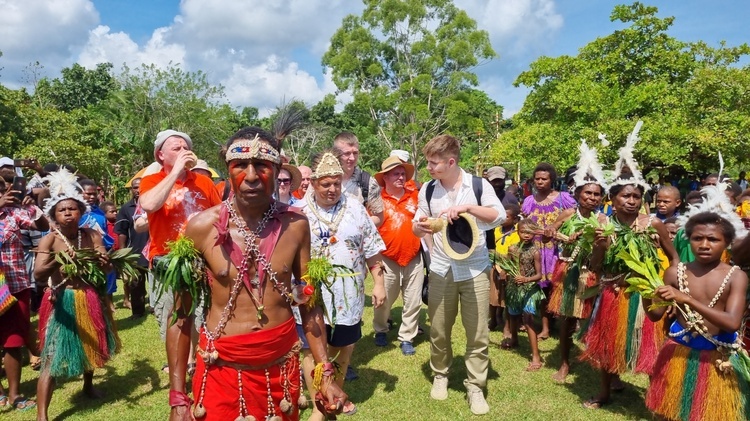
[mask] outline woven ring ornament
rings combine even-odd
[[[239,160],[254,159],[268,161],[277,164],[281,164],[281,157],[278,151],[265,142],[260,140],[258,136],[253,139],[245,139],[237,141],[230,146],[226,154],[225,161],[229,162],[233,160]]]
[[[467,213],[460,213],[458,219],[452,221],[452,223],[445,224],[442,230],[442,238],[443,248],[447,256],[455,260],[463,260],[469,257],[474,251],[479,244],[479,231],[474,218]]]

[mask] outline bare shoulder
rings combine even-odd
[[[678,265],[671,265],[666,269],[664,273],[663,278],[665,285],[677,286],[678,269]]]
[[[218,205],[200,212],[192,216],[186,225],[185,234],[189,237],[197,239],[205,235],[209,230],[213,229],[214,225],[218,221],[219,215],[220,205]]]
[[[736,267],[731,276],[730,281],[731,284],[739,287],[740,290],[745,291],[747,290],[748,282],[748,276],[746,272],[738,267]]]

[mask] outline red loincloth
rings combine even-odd
[[[219,338],[213,343],[222,362],[246,366],[263,367],[280,359],[290,352],[298,341],[295,322],[292,318],[276,327],[247,334]],[[217,364],[209,367],[205,384],[205,391],[202,403],[206,410],[206,416],[199,420],[235,420],[240,414],[238,370],[234,367]],[[285,420],[299,420],[299,411],[297,405],[300,389],[299,357],[295,354],[284,362],[268,367],[274,414]],[[265,369],[251,371],[242,369],[242,382],[243,394],[248,412],[258,420],[265,420],[268,415],[268,395]],[[196,358],[196,371],[193,379],[193,395],[196,402],[200,402],[202,380],[206,366],[202,358]],[[284,386],[285,382],[294,411],[288,416],[282,413],[279,407],[281,401],[284,397]],[[201,349],[206,349],[207,341],[205,334],[201,332],[199,345]]]

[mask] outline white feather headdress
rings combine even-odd
[[[613,174],[613,179],[609,186],[622,185],[638,185],[644,188],[644,190],[649,190],[650,187],[643,178],[637,163],[634,158],[633,154],[635,145],[640,139],[638,135],[643,123],[640,119],[636,124],[633,130],[628,136],[625,144],[618,152],[619,158],[616,164]],[[627,167],[632,177],[623,179],[623,169]]]
[[[573,178],[576,188],[581,187],[587,184],[598,184],[606,192],[608,188],[605,182],[605,179],[601,164],[598,162],[597,149],[589,147],[585,139],[581,139],[581,143],[579,147],[580,155],[576,170],[573,175]]]
[[[731,204],[728,197],[725,193],[729,185],[723,181],[714,186],[710,185],[704,187],[700,190],[703,197],[703,202],[695,205],[691,205],[687,211],[678,218],[678,226],[684,226],[690,218],[701,213],[705,213],[710,212],[715,213],[732,224],[735,230],[737,239],[741,239],[746,237],[748,233],[741,218],[736,214],[735,206]],[[724,162],[721,154],[719,151],[719,161],[720,165],[719,174],[719,181],[723,172]]]
[[[77,177],[64,168],[60,168],[59,171],[49,173],[43,180],[47,182],[49,190],[50,196],[45,202],[44,213],[49,215],[50,210],[52,210],[56,204],[63,200],[73,199],[87,206],[87,203],[81,193],[82,188],[77,181]]]

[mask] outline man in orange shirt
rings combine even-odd
[[[167,254],[167,242],[176,240],[183,231],[189,218],[199,212],[219,204],[221,199],[211,179],[203,175],[189,171],[197,162],[197,157],[192,151],[192,140],[187,134],[173,130],[166,130],[158,133],[155,142],[154,159],[163,166],[162,171],[142,178],[140,188],[140,205],[147,214],[150,238],[149,253],[152,268],[158,259]],[[163,340],[165,338],[166,330],[173,307],[173,295],[165,291],[157,301],[154,310]],[[202,321],[200,312],[197,308],[196,313]]]
[[[383,261],[387,268],[385,273],[386,303],[374,310],[373,326],[375,331],[375,345],[380,346],[387,346],[388,319],[392,305],[401,293],[404,301],[401,325],[398,336],[402,353],[407,356],[415,353],[412,341],[417,334],[423,278],[423,264],[420,253],[420,240],[412,233],[412,222],[418,206],[418,191],[406,186],[406,182],[412,179],[415,170],[411,164],[402,162],[397,156],[390,156],[381,164],[381,171],[373,175],[381,188],[381,195],[384,207],[383,222],[378,229],[387,249],[382,252]]]
[[[304,198],[306,192],[311,180],[312,170],[306,166],[302,165],[297,167],[302,176],[301,183],[298,189],[293,192],[293,196],[298,199]]]

